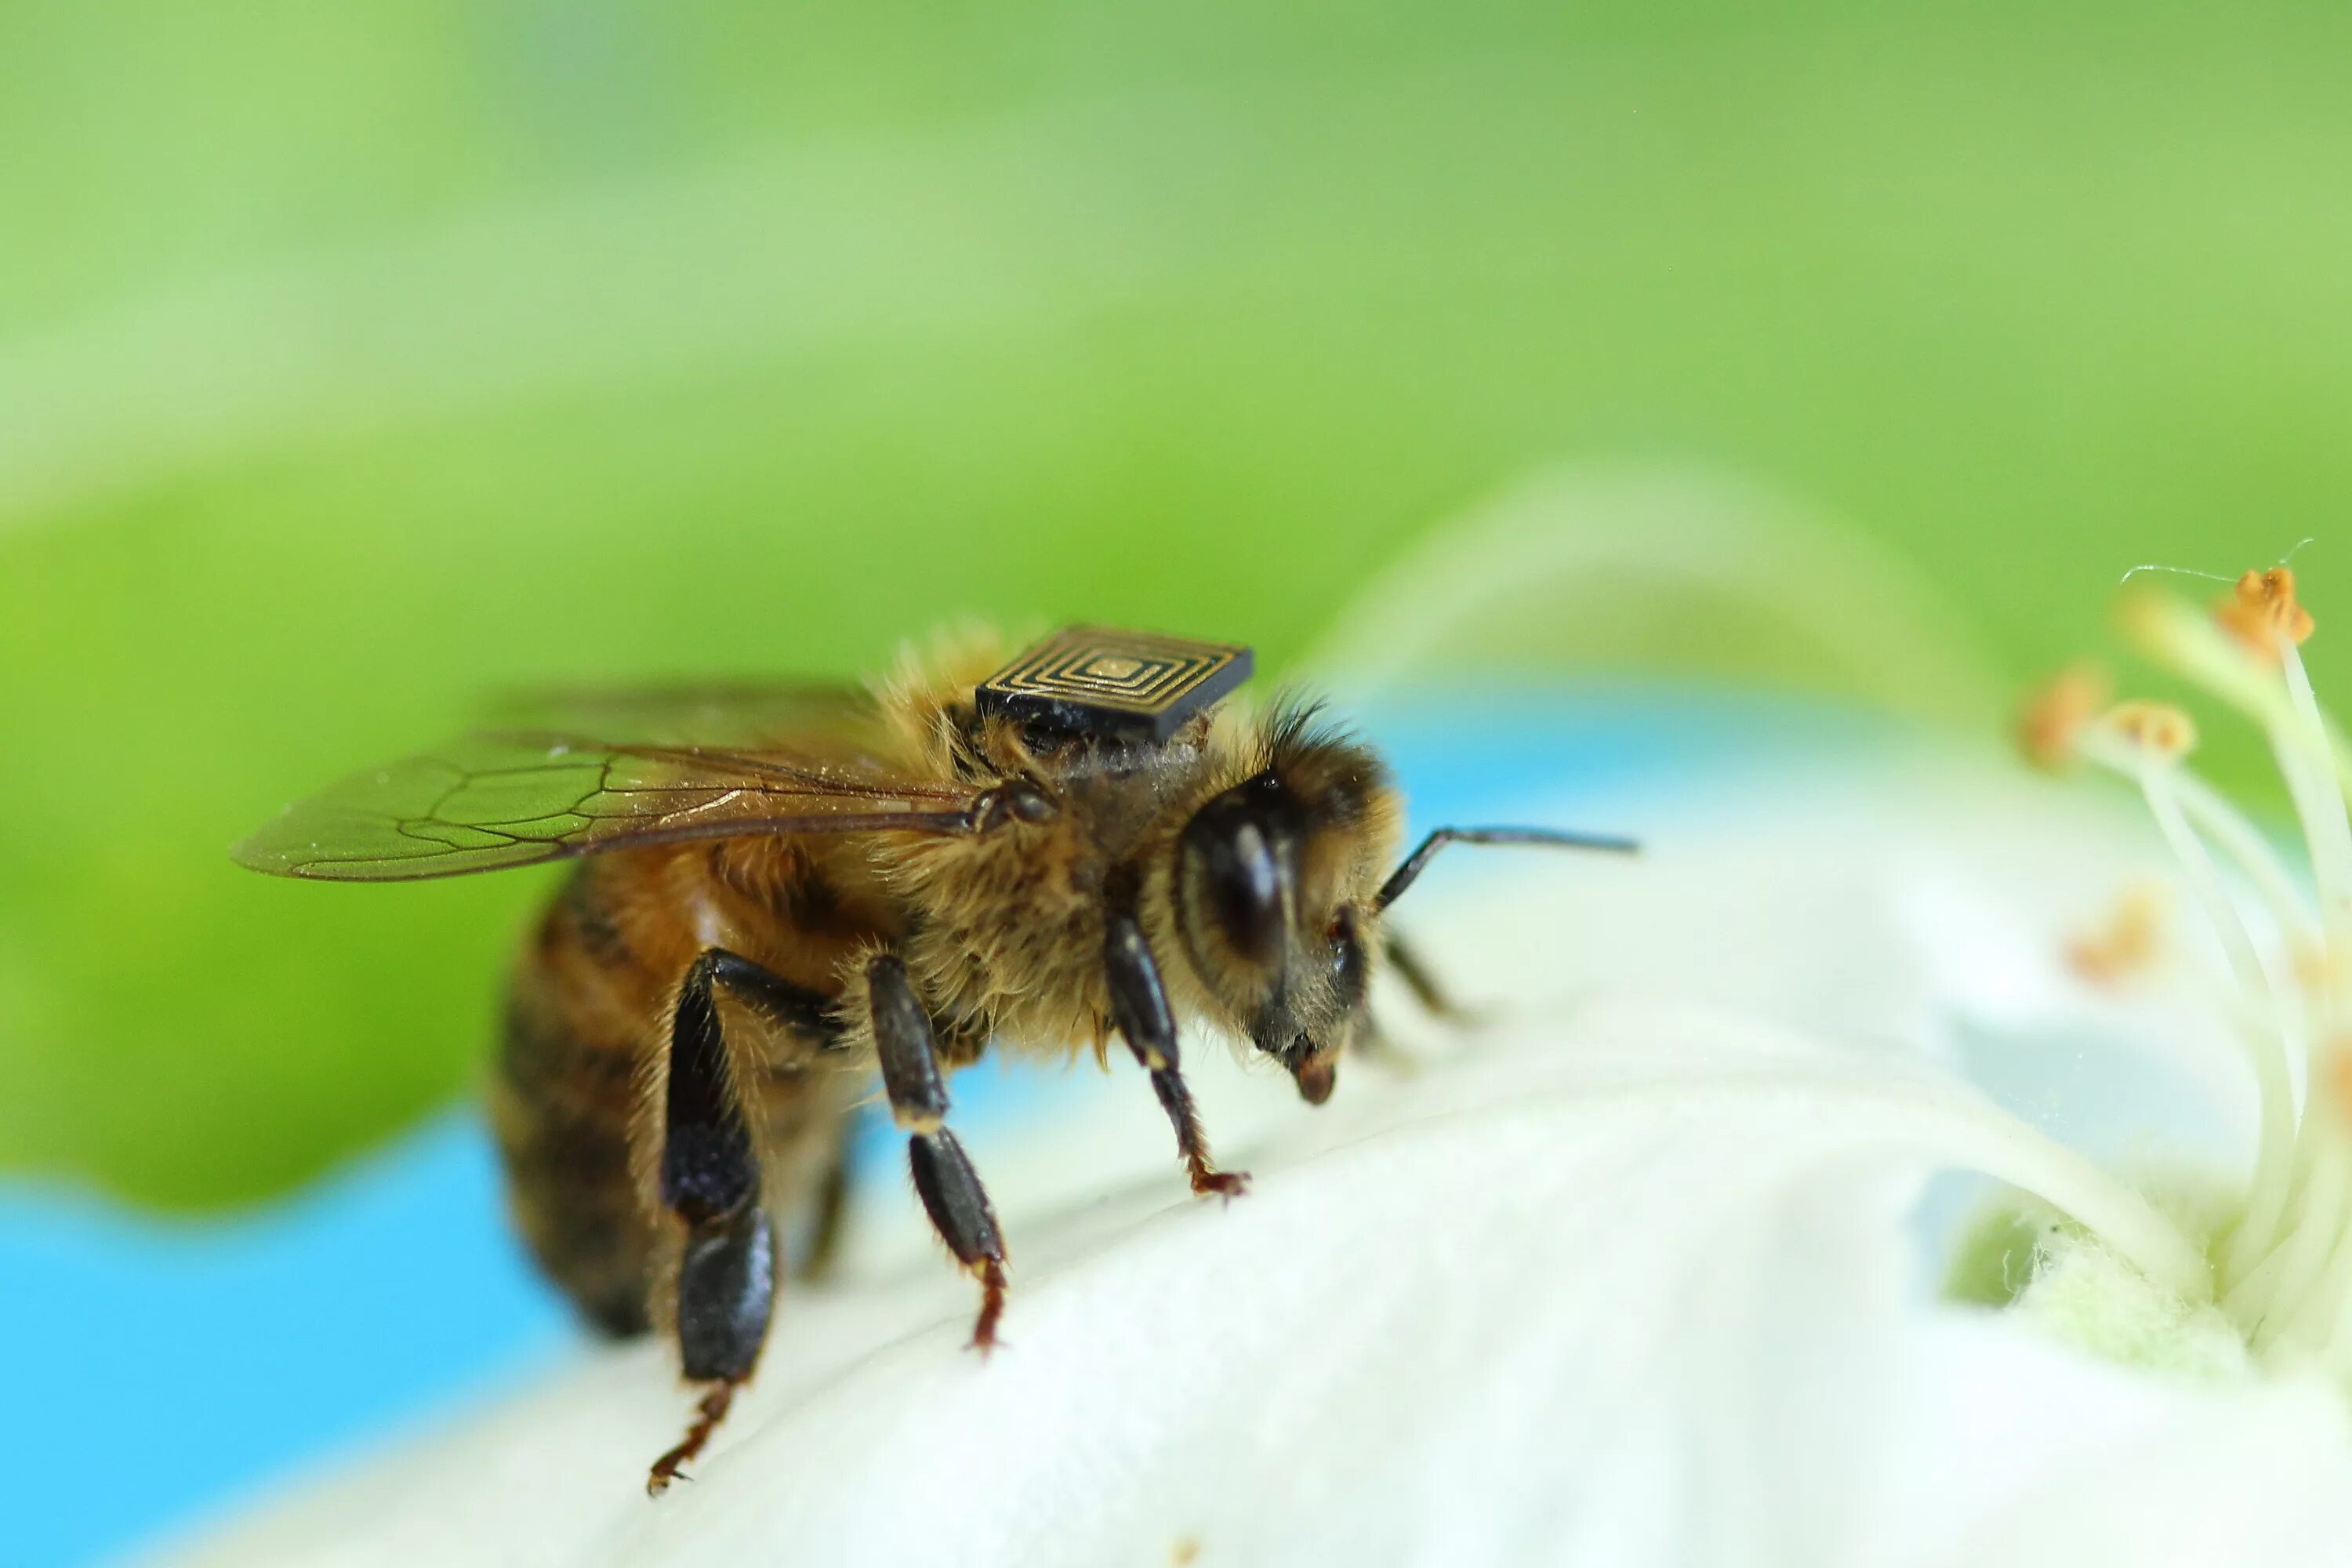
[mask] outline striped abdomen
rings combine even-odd
[[[508,1173],[510,1205],[517,1224],[536,1261],[595,1326],[616,1336],[644,1332],[652,1326],[647,1300],[657,1233],[638,1193],[631,1135],[649,1089],[663,990],[639,965],[600,906],[592,868],[583,867],[546,913],[511,980],[489,1112]]]
[[[593,1323],[614,1334],[640,1333],[664,1319],[679,1226],[657,1209],[653,1185],[658,1132],[670,1012],[680,983],[709,940],[820,995],[833,994],[835,977],[889,921],[875,896],[799,845],[770,839],[611,854],[584,861],[541,921],[511,982],[491,1110],[517,1222],[535,1258]],[[822,1191],[841,1155],[847,1110],[865,1081],[813,1037],[779,1029],[722,996],[720,1016],[758,1157],[768,1213],[780,1220],[802,1211]]]

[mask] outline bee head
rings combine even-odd
[[[1396,836],[1398,813],[1383,766],[1370,750],[1345,738],[1311,731],[1305,715],[1285,715],[1269,726],[1263,767],[1199,805],[1179,837],[1173,881],[1174,914],[1195,973],[1230,1024],[1291,1072],[1304,1099],[1318,1104],[1332,1092],[1338,1059],[1362,1017],[1381,876]]]

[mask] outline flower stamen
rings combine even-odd
[[[2197,734],[2188,716],[2170,705],[2125,701],[2071,731],[2071,752],[2136,784],[2221,945],[2241,1004],[2237,1023],[2256,1082],[2261,1110],[2254,1158],[2236,1221],[2214,1230],[2221,1310],[2258,1357],[2318,1356],[2352,1384],[2352,1027],[2347,1027],[2347,966],[2352,957],[2352,754],[2320,705],[2298,650],[2315,626],[2297,597],[2294,574],[2283,566],[2245,574],[2209,616],[2159,593],[2132,592],[2123,604],[2125,627],[2150,654],[2254,721],[2268,741],[2301,826],[2317,899],[2308,900],[2263,836],[2234,805],[2183,765]],[[2208,847],[2209,839],[2243,876],[2269,921],[2271,942],[2260,942]],[[2306,1089],[2298,1104],[2290,1067],[2304,1063]]]
[[[2213,930],[2223,944],[2241,1012],[2235,1030],[2258,1089],[2262,1131],[2245,1216],[2234,1230],[2222,1270],[2223,1280],[2235,1284],[2276,1244],[2275,1228],[2285,1209],[2293,1173],[2295,1110],[2289,1065],[2303,1037],[2301,1010],[2291,1002],[2298,994],[2292,973],[2275,973],[2263,959],[2206,847],[2200,830],[2210,835],[2254,882],[2278,931],[2300,936],[2311,927],[2300,896],[2257,830],[2222,796],[2178,759],[2182,728],[2156,705],[2125,705],[2149,710],[2120,728],[2108,718],[2083,731],[2077,751],[2086,760],[2137,785]],[[2126,738],[2126,728],[2166,743],[2170,751]]]
[[[2071,940],[2065,948],[2068,965],[2078,976],[2094,984],[2113,988],[2153,967],[2163,951],[2167,903],[2161,888],[2143,883],[2126,889],[2102,922]]]
[[[2019,712],[2015,732],[2019,747],[2031,763],[2047,772],[2057,772],[2074,759],[2078,736],[2110,705],[2113,682],[2103,668],[2086,662],[2068,668],[2029,694]]]
[[[2297,601],[2294,574],[2282,564],[2264,571],[2250,570],[2242,575],[2214,612],[2218,622],[2254,653],[2274,658],[2306,640],[2315,628],[2313,617]]]
[[[2169,704],[2141,700],[2120,703],[2110,709],[2102,721],[2105,727],[2155,761],[2172,763],[2185,757],[2197,745],[2198,734],[2193,720],[2181,709]]]

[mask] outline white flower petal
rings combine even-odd
[[[2204,1568],[2213,1563],[2313,1564],[2352,1562],[2352,1516],[2339,1505],[2352,1481],[2352,1436],[2340,1398],[2315,1383],[2200,1384],[2141,1374],[2017,1334],[2010,1319],[1945,1311],[1916,1320],[1906,1330],[1902,1363],[1912,1384],[1896,1395],[1910,1406],[1906,1448],[1889,1456],[1888,1473],[1902,1479],[1880,1497],[1881,1510],[1905,1516],[1889,1528],[1923,1547],[1909,1561],[1938,1564],[2065,1565],[2109,1563]]]
[[[1703,1016],[1625,1005],[1463,1054],[1409,1085],[1371,1085],[1264,1154],[1258,1191],[1231,1208],[1163,1202],[1160,1190],[1016,1235],[1019,1289],[1004,1352],[984,1366],[959,1350],[971,1303],[946,1270],[793,1298],[757,1387],[691,1485],[653,1504],[636,1491],[642,1463],[676,1426],[683,1404],[657,1352],[610,1354],[465,1432],[435,1439],[191,1562],[374,1563],[828,1562],[1078,1564],[1166,1561],[1179,1541],[1198,1541],[1205,1562],[1700,1563],[1876,1562],[1927,1545],[1857,1502],[1888,1488],[1886,1453],[1912,1413],[1888,1395],[1917,1309],[1898,1218],[1920,1162],[1888,1136],[1887,1121],[1950,1098],[1896,1061],[1803,1048],[1773,1033],[1711,1030]],[[1811,1092],[1826,1072],[1868,1104],[1840,1112]],[[2054,1354],[2016,1332],[2002,1336],[2037,1367]]]
[[[336,1563],[505,1562],[521,1541],[554,1562],[803,1561],[1052,1564],[1149,1561],[1188,1536],[1234,1561],[1475,1561],[1605,1551],[1610,1561],[1686,1561],[1698,1541],[1683,1505],[1694,1460],[1738,1474],[1748,1445],[1710,1452],[1705,1427],[1758,1356],[1750,1303],[1783,1268],[1893,1300],[1899,1252],[1869,1246],[1801,1201],[1801,1247],[1780,1247],[1791,1181],[1852,1152],[1857,1128],[1826,1128],[1801,1104],[1687,1103],[1634,1060],[1555,1031],[1538,1047],[1465,1058],[1404,1089],[1369,1093],[1260,1170],[1259,1190],[1230,1209],[1150,1199],[1016,1237],[1019,1289],[1005,1351],[985,1366],[961,1352],[967,1293],[931,1272],[901,1283],[793,1300],[757,1388],[691,1486],[648,1504],[635,1479],[679,1415],[661,1357],[625,1352],[462,1436],[430,1443],[372,1489],[313,1500],[310,1521],[227,1545],[218,1562],[302,1561],[320,1537],[344,1536]],[[1704,1530],[1751,1540],[1775,1504],[1761,1495]],[[1892,1204],[1883,1162],[1864,1187]]]
[[[1163,1125],[1128,1077],[1068,1095],[1063,1121],[971,1141],[1011,1218],[1015,1288],[1003,1352],[984,1365],[961,1352],[971,1297],[903,1215],[867,1239],[849,1282],[788,1296],[760,1379],[688,1485],[653,1503],[638,1491],[645,1461],[677,1432],[687,1405],[656,1346],[598,1355],[519,1401],[391,1456],[181,1560],[211,1564],[922,1563],[1053,1564],[1289,1563],[1853,1564],[2341,1560],[2352,1448],[2339,1405],[2299,1385],[2186,1384],[2101,1364],[2041,1336],[2030,1322],[1927,1304],[1902,1220],[1921,1176],[1982,1114],[1905,1043],[1933,1043],[1967,981],[1931,961],[1950,910],[1901,918],[1917,875],[1921,802],[1959,847],[1932,861],[1983,909],[2003,907],[2013,889],[1971,890],[1969,834],[2011,831],[1933,794],[1906,799],[1878,780],[1759,795],[1773,835],[1664,835],[1641,867],[1527,868],[1465,881],[1454,901],[1412,911],[1475,996],[1585,992],[1521,1015],[1401,1081],[1358,1069],[1320,1112],[1203,1050],[1192,1058],[1222,1147],[1257,1171],[1257,1190],[1230,1208],[1172,1200]],[[1686,1003],[1593,997],[1592,975],[1748,1007],[1759,1023]],[[2004,979],[1987,1013],[2038,1017],[2048,998]],[[1875,1045],[1819,1046],[1805,1038],[1855,1026]]]

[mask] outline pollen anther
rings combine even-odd
[[[2123,702],[2109,710],[2104,719],[2106,726],[2126,740],[2147,752],[2163,760],[2176,760],[2193,751],[2199,740],[2195,723],[2184,710],[2170,704],[2144,700]]]
[[[2115,986],[2152,967],[2162,952],[2167,902],[2162,889],[2144,883],[2126,889],[2101,923],[2069,941],[2065,951],[2069,966],[2079,977],[2096,984]]]
[[[2352,1041],[2339,1037],[2328,1042],[2317,1054],[2316,1095],[2333,1109],[2340,1125],[2352,1126]]]
[[[2275,659],[2286,647],[2301,646],[2315,631],[2314,618],[2297,601],[2294,572],[2284,565],[2263,571],[2246,571],[2214,611],[2219,623],[2253,651]]]
[[[2084,662],[2063,669],[2030,693],[2018,716],[2015,738],[2025,758],[2036,767],[2055,772],[2074,759],[2077,736],[2110,702],[2113,684],[2103,668]]]

